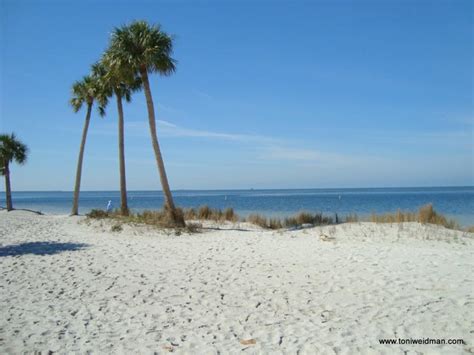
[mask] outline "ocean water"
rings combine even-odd
[[[374,213],[396,212],[398,208],[405,211],[414,211],[424,204],[432,203],[437,211],[457,220],[463,226],[474,225],[474,186],[466,187],[393,188],[308,189],[274,190],[181,190],[173,192],[176,204],[181,207],[198,207],[202,205],[208,205],[214,208],[232,207],[241,217],[253,213],[259,213],[269,216],[286,216],[301,211],[320,212],[342,216],[356,212],[362,218]],[[32,209],[51,214],[66,214],[70,212],[72,200],[72,192],[13,192],[14,207]],[[120,195],[118,191],[82,191],[80,197],[80,213],[84,214],[94,208],[105,209],[110,199],[115,209],[120,206]],[[161,191],[128,191],[129,206],[132,210],[159,209],[163,204],[163,196]],[[5,197],[3,192],[0,196],[0,205],[5,207]]]

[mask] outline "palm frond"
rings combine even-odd
[[[108,64],[120,70],[130,70],[135,73],[137,73],[144,69],[150,72],[157,72],[163,75],[171,75],[176,69],[176,61],[172,58],[173,46],[173,38],[163,31],[159,25],[151,25],[144,21],[135,21],[130,24],[114,29],[107,54]]]
[[[70,104],[75,112],[78,112],[84,104],[92,105],[95,101],[98,105],[98,111],[101,116],[105,116],[105,109],[108,103],[108,99],[113,93],[112,88],[106,78],[106,68],[99,62],[92,65],[91,71],[91,75],[84,76],[82,80],[74,83],[72,87],[72,97],[70,100]]]
[[[4,174],[5,167],[7,163],[14,161],[19,164],[23,164],[26,162],[28,153],[28,147],[19,140],[17,138],[14,133],[10,134],[0,134],[0,167]]]

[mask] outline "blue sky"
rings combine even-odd
[[[343,187],[474,185],[473,132],[473,5],[471,1],[208,1],[44,1],[1,0],[1,52],[0,131],[16,133],[32,149],[26,166],[12,168],[13,190],[72,190],[80,138],[85,112],[74,113],[68,105],[71,84],[84,75],[106,47],[112,28],[139,18],[162,25],[164,30],[175,36],[175,57],[178,61],[177,74],[165,78],[154,75],[151,80],[158,121],[158,132],[172,189]],[[118,190],[117,124],[115,103],[112,99],[106,118],[93,115],[86,148],[82,185],[82,190]],[[144,96],[140,91],[125,108],[127,177],[129,189],[161,189],[149,137]]]

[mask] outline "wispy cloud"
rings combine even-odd
[[[224,140],[231,141],[248,142],[252,142],[267,143],[276,141],[276,139],[269,137],[259,135],[243,134],[229,133],[195,129],[185,128],[164,120],[157,120],[157,125],[161,135],[172,137],[192,137]]]
[[[157,105],[158,110],[160,110],[173,114],[185,114],[185,112],[184,110],[173,107],[159,103]]]
[[[159,137],[192,138],[198,138],[219,140],[239,142],[245,142],[263,144],[267,144],[280,142],[282,140],[275,138],[261,135],[238,133],[234,133],[222,132],[183,127],[165,120],[157,120],[156,123]],[[125,130],[127,135],[139,137],[145,137],[149,135],[148,121],[131,121],[125,122]],[[108,123],[99,128],[94,128],[90,133],[94,135],[102,135],[107,136],[116,135],[115,123]]]
[[[207,100],[213,100],[213,97],[207,93],[200,90],[193,89],[192,91],[195,95],[201,97],[199,98],[203,98]]]
[[[364,154],[337,150],[324,150],[303,142],[299,142],[275,137],[260,135],[230,132],[222,132],[211,130],[184,127],[166,120],[157,120],[157,130],[160,138],[190,139],[229,142],[229,144],[238,143],[244,157],[249,161],[260,164],[270,165],[281,164],[298,168],[312,168],[317,167],[332,170],[339,173],[348,169],[374,171],[378,168],[400,165],[397,156],[387,155],[383,156],[377,155],[377,152]],[[413,134],[399,132],[389,133],[384,132],[372,133],[373,139],[381,140],[385,142],[394,141],[417,144],[426,144],[431,142],[445,145],[447,141],[456,142],[465,142],[465,138],[469,136],[469,132],[455,131],[457,132],[428,132]],[[126,122],[126,135],[138,137],[148,137],[149,133],[147,120]],[[95,130],[94,134],[116,135],[115,124],[110,123],[110,129]],[[252,152],[251,158],[244,154],[248,147]]]

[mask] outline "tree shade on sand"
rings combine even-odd
[[[87,108],[81,141],[77,165],[76,174],[73,197],[73,202],[71,215],[78,215],[80,186],[81,182],[83,160],[85,147],[92,109],[94,102],[97,102],[98,109],[100,116],[104,116],[107,103],[107,98],[108,94],[96,76],[89,75],[83,77],[83,79],[74,83],[72,87],[72,98],[69,100],[74,112],[78,112],[85,104]]]
[[[11,193],[10,172],[10,164],[14,162],[21,165],[25,163],[27,158],[28,151],[28,147],[20,141],[17,138],[14,133],[10,134],[0,134],[0,175],[4,175],[5,179],[6,205],[7,210],[9,211],[13,210],[13,206]]]
[[[156,124],[154,104],[150,87],[149,78],[149,73],[157,73],[163,75],[170,75],[176,70],[176,61],[171,57],[173,48],[172,38],[166,33],[162,31],[160,25],[150,25],[144,21],[136,21],[132,23],[118,28],[113,31],[109,49],[107,51],[107,61],[112,70],[120,72],[128,72],[139,75],[142,82],[146,99],[151,139],[156,161],[165,198],[165,207],[169,212],[173,221],[176,226],[185,226],[184,217],[176,209],[171,192],[156,132]]]

